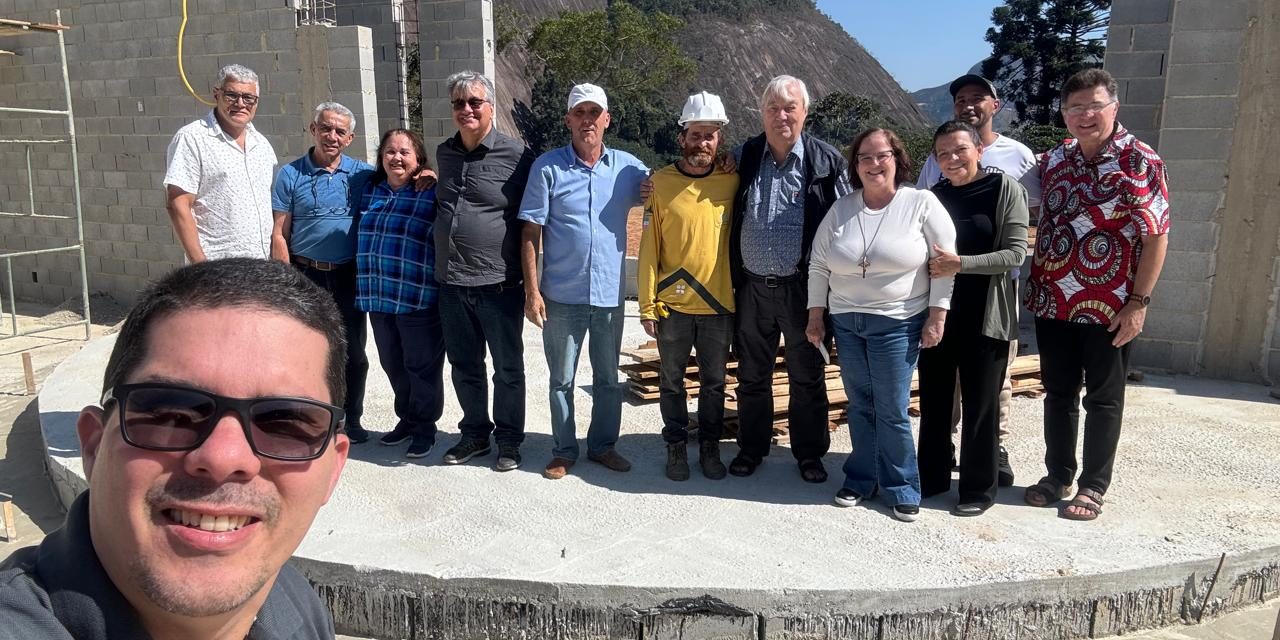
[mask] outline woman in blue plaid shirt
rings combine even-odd
[[[376,169],[364,186],[359,202],[357,266],[358,274],[358,307],[368,312],[381,364],[394,391],[394,407],[399,423],[380,439],[383,445],[397,445],[409,439],[408,458],[427,457],[435,442],[436,424],[443,411],[443,387],[442,370],[445,354],[437,306],[438,288],[434,275],[434,247],[432,231],[436,215],[434,188],[415,190],[414,177],[429,165],[423,141],[416,133],[403,129],[391,129],[381,136]]]

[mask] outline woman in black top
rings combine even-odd
[[[993,168],[983,168],[979,162],[983,149],[978,131],[965,122],[951,121],[938,128],[934,137],[934,151],[944,178],[931,189],[951,214],[957,233],[956,254],[933,248],[937,256],[929,262],[931,278],[957,274],[942,341],[935,347],[921,350],[918,367],[921,417],[918,456],[922,494],[927,497],[949,491],[952,455],[950,432],[957,375],[962,399],[959,497],[953,516],[980,516],[995,501],[998,474],[998,398],[1005,374],[1010,340],[1017,338],[1017,303],[1009,272],[1021,265],[1025,257],[1028,220],[1027,194],[1018,181]]]

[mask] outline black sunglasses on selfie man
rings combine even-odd
[[[221,417],[230,411],[237,415],[249,445],[257,456],[284,461],[304,461],[316,459],[323,454],[333,436],[342,425],[345,415],[341,408],[311,399],[286,397],[231,398],[183,385],[164,383],[120,384],[104,392],[101,405],[109,413],[113,405],[118,406],[122,437],[131,446],[154,451],[189,451],[199,448],[212,432]]]

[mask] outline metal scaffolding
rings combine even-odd
[[[299,25],[319,25],[336,26],[336,0],[298,0],[296,6],[298,14]]]
[[[64,33],[69,27],[61,23],[60,9],[54,11],[54,23],[50,24],[0,19],[0,36],[35,34],[56,34],[57,38],[65,107],[61,110],[0,107],[0,113],[46,116],[65,116],[68,134],[65,139],[14,139],[0,140],[0,144],[25,144],[29,211],[25,212],[0,212],[0,216],[66,219],[71,217],[40,214],[36,209],[35,190],[31,159],[33,145],[69,145],[73,186],[73,197],[77,235],[76,244],[62,247],[0,253],[5,268],[8,298],[8,313],[10,317],[10,332],[0,331],[0,340],[46,332],[80,325],[84,326],[86,340],[91,337],[91,323],[80,182],[77,141],[73,112]],[[83,313],[80,321],[20,331],[18,323],[12,259],[64,252],[76,252],[79,260]],[[0,318],[4,311],[0,304]]]

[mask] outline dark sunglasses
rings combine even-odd
[[[252,107],[257,104],[259,100],[259,96],[251,94],[220,90],[221,96],[228,104],[233,105],[241,101],[245,106]]]
[[[451,101],[452,108],[456,111],[461,111],[465,106],[469,106],[473,110],[480,110],[489,100],[474,97],[469,99],[456,99]]]
[[[180,385],[163,383],[120,384],[104,392],[101,404],[108,413],[112,404],[118,404],[122,437],[131,446],[154,451],[188,451],[200,448],[224,414],[232,411],[239,417],[246,439],[254,453],[261,457],[285,461],[303,461],[315,459],[322,455],[345,417],[343,409],[311,399],[286,397],[231,398]]]

